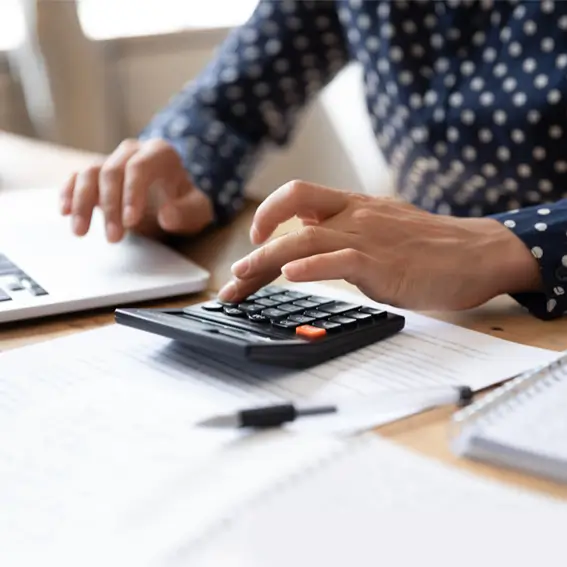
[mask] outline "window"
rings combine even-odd
[[[18,47],[25,37],[25,26],[22,7],[18,0],[0,0],[0,51],[6,51]]]
[[[80,21],[85,35],[92,39],[102,39],[160,34],[190,29],[203,28],[233,27],[245,22],[254,10],[258,0],[78,0]]]

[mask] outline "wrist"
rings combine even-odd
[[[484,237],[482,243],[483,272],[494,284],[497,294],[511,294],[535,292],[543,291],[543,286],[538,262],[524,242],[509,229],[497,220],[488,218],[469,219],[477,224],[477,228],[481,230]]]

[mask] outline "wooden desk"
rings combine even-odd
[[[516,485],[567,499],[567,487],[513,472],[457,458],[449,451],[447,440],[450,409],[439,409],[380,428],[380,433],[385,437],[458,468]],[[44,186],[59,186],[74,169],[83,167],[97,157],[90,154],[51,146],[0,133],[0,176],[2,189]],[[501,297],[477,309],[456,313],[429,313],[429,315],[464,327],[525,344],[556,350],[567,349],[567,319],[551,322],[542,322],[526,314],[509,298]],[[211,291],[217,290],[229,277],[231,264],[252,249],[248,239],[248,230],[255,206],[252,202],[230,227],[195,238],[181,248],[185,254],[211,272]],[[113,309],[104,309],[93,312],[54,317],[42,321],[5,325],[0,330],[0,349],[5,350],[90,328],[111,323]],[[155,305],[184,305],[201,297],[191,297],[151,304]],[[280,230],[284,232],[295,225],[291,222]]]

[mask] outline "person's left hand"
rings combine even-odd
[[[387,198],[379,198],[350,193],[294,180],[275,191],[257,209],[250,232],[252,243],[263,245],[232,266],[233,279],[218,294],[223,301],[239,301],[283,274],[291,282],[344,279],[378,302],[410,309],[441,309],[456,310],[474,307],[502,293],[537,291],[541,285],[537,262],[523,242],[499,222],[489,218],[462,218],[438,215],[421,210],[410,204]],[[296,215],[303,221],[303,228],[266,242],[278,225]]]

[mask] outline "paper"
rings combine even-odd
[[[192,541],[217,519],[281,477],[345,441],[334,437],[306,433],[348,431],[385,420],[386,414],[361,416],[353,421],[302,420],[303,425],[261,435],[197,429],[193,424],[214,414],[282,400],[339,402],[344,397],[365,399],[370,393],[406,390],[441,384],[468,384],[478,389],[550,359],[555,353],[516,345],[417,316],[410,316],[406,330],[394,338],[302,372],[257,365],[235,365],[203,355],[158,336],[117,325],[113,325],[0,354],[0,564],[112,564],[111,558],[121,557],[115,564],[147,565],[177,540]]]
[[[302,474],[283,482],[258,498],[248,507],[221,524],[199,543],[181,542],[163,560],[169,567],[215,567],[226,565],[233,567],[309,567],[313,566],[338,567],[353,565],[359,567],[427,565],[434,564],[440,567],[498,565],[562,567],[565,563],[564,550],[564,530],[567,523],[567,502],[526,492],[453,469],[374,437],[355,441],[343,452],[312,466]]]
[[[391,338],[334,360],[295,377],[290,388],[299,383],[305,388],[314,375],[319,383],[305,395],[334,403],[346,397],[351,399],[357,396],[365,398],[379,393],[449,385],[466,385],[477,391],[496,384],[536,366],[552,361],[560,355],[556,352],[522,345],[463,328],[404,310],[380,304],[355,293],[316,283],[290,286],[317,295],[331,295],[348,302],[374,306],[401,314],[407,319],[404,330]],[[292,428],[304,431],[353,431],[383,424],[422,410],[418,404],[382,412],[362,412],[358,415],[336,415],[298,422]]]
[[[329,438],[295,435],[281,430],[253,436],[241,431],[213,431],[194,428],[192,423],[211,412],[250,400],[243,389],[235,396],[228,383],[217,387],[208,385],[207,376],[173,353],[170,366],[166,341],[125,328],[112,326],[2,354],[0,360],[0,565],[144,565],[181,536],[195,539],[213,521],[286,473],[334,447],[339,441]]]

